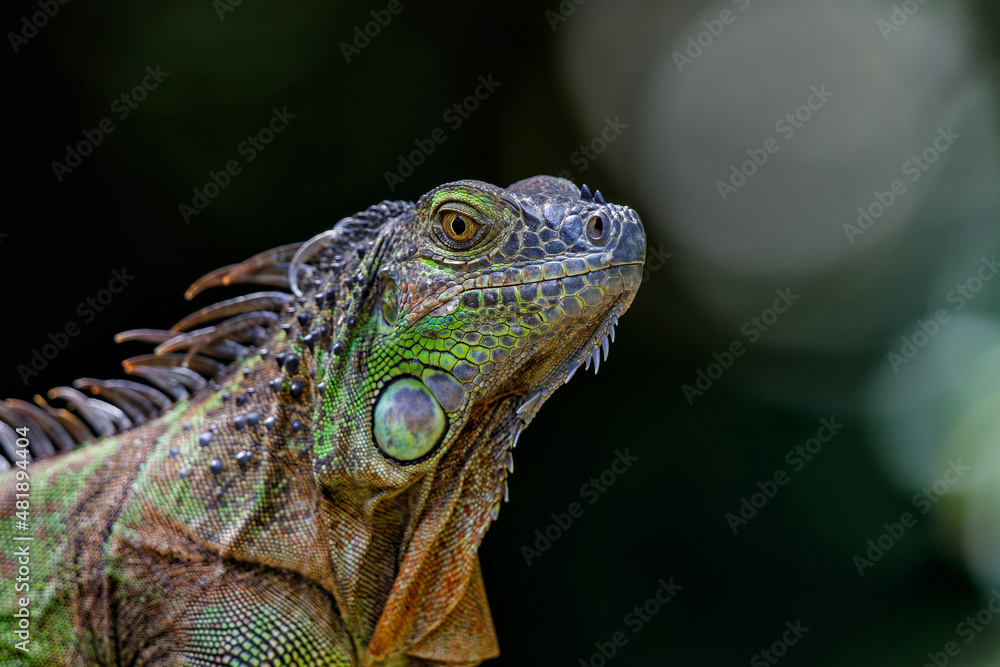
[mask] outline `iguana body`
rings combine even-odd
[[[127,369],[180,400],[167,407],[160,391],[144,386],[83,381],[118,408],[63,388],[49,395],[67,400],[84,419],[46,407],[47,415],[7,401],[0,419],[27,431],[36,455],[97,433],[97,442],[27,465],[30,516],[27,527],[18,524],[16,467],[0,476],[0,566],[5,582],[0,617],[0,665],[473,665],[499,653],[475,553],[505,494],[512,447],[541,404],[584,363],[595,363],[640,283],[646,242],[638,215],[561,179],[537,177],[503,188],[467,180],[435,189],[414,203],[383,203],[344,221],[302,246],[284,247],[206,276],[191,291],[229,283],[290,284],[295,296],[274,292],[229,301],[187,318],[174,329],[203,328],[187,333],[140,330],[123,336],[161,343],[156,353],[124,362]],[[16,649],[20,597],[30,612],[28,652]],[[28,589],[16,592],[19,548],[30,552]],[[0,435],[9,457],[18,435],[4,425]],[[238,357],[226,367],[207,358]],[[189,368],[211,377],[207,384]]]

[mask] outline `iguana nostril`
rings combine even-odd
[[[603,245],[607,243],[610,232],[611,225],[601,213],[593,216],[587,221],[586,228],[587,235],[590,241],[598,245]]]

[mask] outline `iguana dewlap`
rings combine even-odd
[[[187,297],[211,286],[245,283],[268,285],[274,290],[238,297],[200,310],[169,330],[135,330],[118,339],[154,342],[156,353],[128,359],[124,368],[143,382],[79,380],[76,389],[61,387],[48,394],[72,410],[12,400],[0,403],[0,466],[14,465],[0,476],[0,565],[4,580],[0,605],[0,665],[473,665],[499,654],[476,552],[505,495],[516,440],[546,399],[582,365],[598,364],[642,280],[645,235],[637,213],[563,179],[538,175],[503,188],[472,180],[436,187],[417,202],[384,202],[346,219],[304,244],[286,245],[207,275],[193,285]],[[26,433],[33,460],[26,464],[17,439]]]

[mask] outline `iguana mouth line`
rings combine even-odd
[[[544,272],[537,280],[522,280],[515,283],[504,283],[477,285],[475,287],[498,287],[532,283],[546,280],[585,274],[617,267],[633,265],[644,265],[644,260],[613,262],[607,259],[613,254],[609,251],[600,253],[579,254],[560,258],[549,258],[540,262],[518,262],[506,269],[506,271],[517,271],[522,273],[526,270],[542,270],[547,265],[555,265],[564,271],[563,275],[544,276]],[[477,281],[488,278],[500,272],[487,270],[479,272],[463,281],[463,285],[470,280]],[[455,268],[469,265],[464,262],[446,260],[442,263],[451,268]],[[576,269],[578,260],[584,264],[580,268],[587,267],[581,271]],[[602,264],[607,260],[607,265],[592,266],[592,264]]]
[[[571,278],[609,272],[613,269],[629,266],[643,266],[645,262],[639,261],[615,263],[599,268],[571,274],[567,273],[556,277],[546,277],[542,276],[533,280],[522,280],[517,282],[476,285],[468,285],[464,282],[449,288],[437,296],[424,302],[423,306],[417,308],[407,316],[407,323],[412,324],[424,317],[439,311],[444,307],[448,314],[457,310],[459,299],[464,295],[475,292],[484,292],[488,290],[502,290],[506,288],[514,288],[548,282],[557,282]],[[561,298],[572,296],[563,294]],[[531,266],[541,267],[541,264]],[[487,278],[493,274],[486,274]]]
[[[492,284],[481,286],[476,285],[472,286],[468,286],[462,285],[463,289],[455,294],[460,295],[470,291],[494,288],[513,287],[535,284],[542,282],[562,280],[568,278],[606,272],[612,269],[627,266],[642,266],[645,262],[638,261],[634,262],[624,262],[616,264],[611,264],[606,267],[595,269],[590,269],[581,273],[566,274],[562,276],[550,278],[543,277],[533,280],[524,280],[512,283]],[[541,266],[539,265],[530,265],[533,266]]]

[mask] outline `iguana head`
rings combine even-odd
[[[646,240],[638,214],[562,179],[540,176],[502,188],[470,179],[440,186],[391,216],[368,235],[349,242],[351,218],[307,246],[306,254],[335,245],[344,268],[329,284],[317,280],[313,291],[333,317],[330,345],[316,357],[315,380],[318,391],[312,459],[315,478],[327,501],[331,548],[345,598],[381,610],[368,650],[381,657],[403,650],[412,655],[461,657],[442,635],[449,624],[465,637],[471,630],[461,624],[482,622],[469,599],[468,581],[478,581],[475,552],[491,520],[497,516],[517,437],[545,400],[583,364],[598,366],[602,348],[606,356],[618,317],[631,304],[641,280]],[[381,573],[376,581],[359,582],[368,570]]]

